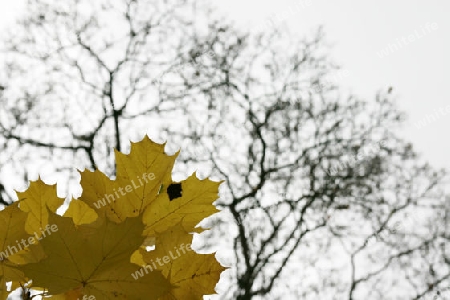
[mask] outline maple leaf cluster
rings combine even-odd
[[[214,288],[224,268],[217,261],[214,254],[199,254],[194,251],[183,251],[191,244],[194,232],[201,233],[204,229],[197,226],[198,222],[218,211],[212,203],[217,199],[219,183],[208,179],[200,180],[194,174],[180,183],[174,183],[170,175],[178,153],[171,156],[164,153],[164,144],[157,144],[146,137],[139,143],[132,143],[129,156],[116,151],[116,178],[112,180],[98,170],[81,172],[82,196],[78,199],[72,199],[63,217],[55,212],[64,203],[64,199],[57,197],[56,185],[48,185],[39,179],[31,183],[26,192],[17,192],[19,200],[0,212],[0,299],[6,299],[11,291],[21,286],[40,291],[46,299],[202,299],[203,295],[214,294]]]

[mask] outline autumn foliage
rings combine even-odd
[[[129,156],[116,151],[116,178],[112,180],[98,170],[81,172],[82,196],[78,199],[72,199],[64,215],[60,215],[55,212],[65,201],[56,195],[56,185],[48,185],[39,179],[31,183],[26,192],[18,192],[18,201],[0,211],[0,241],[1,245],[0,298],[5,300],[12,290],[21,286],[39,291],[45,298],[58,299],[81,299],[86,295],[93,296],[97,299],[201,299],[203,295],[214,294],[214,288],[224,268],[216,260],[214,254],[199,254],[194,251],[177,252],[175,256],[170,252],[182,246],[190,245],[194,232],[201,233],[204,229],[196,226],[199,222],[218,211],[212,204],[217,198],[219,182],[213,182],[208,179],[200,180],[194,175],[179,183],[172,182],[171,173],[177,154],[170,156],[164,153],[164,144],[156,144],[146,137],[140,142],[132,144]],[[132,276],[139,270],[147,270],[143,276]],[[168,188],[176,185],[176,194]],[[99,199],[105,199],[104,205],[98,205]],[[165,257],[164,263],[155,264]],[[7,282],[13,283],[7,290]]]

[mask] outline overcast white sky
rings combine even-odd
[[[282,19],[295,32],[301,35],[309,33],[319,25],[323,25],[330,42],[334,44],[332,55],[350,75],[342,79],[342,84],[360,96],[371,98],[378,89],[393,86],[398,98],[399,106],[408,113],[409,118],[404,130],[405,137],[413,142],[418,150],[436,167],[450,167],[450,60],[448,56],[450,52],[450,0],[404,0],[390,1],[386,0],[370,1],[345,0],[341,1],[321,0],[212,0],[220,9],[236,21],[238,25],[248,27],[262,26],[272,19],[277,26]],[[0,0],[0,30],[14,21],[15,16],[25,9],[24,0]],[[435,121],[424,123],[419,129],[417,123],[427,122],[427,115],[435,116]],[[388,51],[388,55],[380,56],[383,50]]]

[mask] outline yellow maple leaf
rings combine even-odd
[[[47,298],[72,300],[77,299],[82,295],[93,296],[97,299],[200,299],[202,295],[214,293],[214,288],[224,268],[216,261],[214,254],[201,254],[191,251],[168,262],[166,256],[173,255],[171,249],[182,244],[187,245],[192,242],[192,233],[204,230],[196,227],[200,221],[218,211],[212,203],[217,199],[219,182],[214,182],[208,179],[200,180],[194,174],[187,179],[178,183],[172,182],[171,173],[177,154],[170,156],[164,153],[164,144],[156,144],[146,137],[141,142],[132,144],[130,154],[126,155],[116,151],[117,175],[114,181],[98,170],[81,172],[81,182],[83,192],[80,198],[71,200],[63,217],[54,213],[64,201],[56,196],[56,185],[47,185],[40,180],[31,183],[29,190],[18,194],[19,202],[0,213],[4,220],[13,219],[20,230],[15,232],[11,225],[0,228],[0,238],[4,237],[4,244],[11,243],[10,239],[33,233],[37,243],[11,256],[7,271],[0,274],[3,286],[5,282],[11,281],[23,284],[32,279],[32,287],[43,292]],[[138,266],[146,266],[159,257],[166,261],[165,266],[144,275]],[[9,270],[18,272],[15,277]],[[7,295],[7,291],[3,288],[2,295]]]
[[[21,210],[28,213],[28,216],[25,225],[25,230],[29,233],[41,236],[42,232],[48,224],[48,211],[56,212],[57,209],[61,206],[64,201],[64,199],[57,197],[56,184],[52,185],[46,185],[40,178],[36,181],[32,181],[28,189],[24,192],[17,192],[19,200],[19,206]]]
[[[190,246],[192,242],[192,235],[186,232],[182,224],[178,224],[156,235],[156,247],[154,251],[146,251],[141,248],[140,253],[145,264],[141,269],[146,273],[150,270],[161,270],[163,274],[175,287],[162,297],[161,300],[170,300],[201,299],[203,295],[215,293],[214,289],[216,284],[220,277],[221,272],[225,270],[216,260],[214,254],[199,254],[192,250]]]
[[[137,216],[142,213],[145,208],[157,195],[161,185],[171,182],[171,173],[177,154],[170,156],[164,153],[164,144],[158,144],[145,137],[140,143],[132,143],[130,154],[126,155],[115,151],[117,170],[116,180],[112,180],[98,170],[92,172],[88,170],[81,173],[81,184],[83,188],[83,193],[80,199],[101,212],[106,213],[107,217],[116,222],[120,222],[129,217]]]
[[[200,180],[194,174],[187,179],[176,184],[181,184],[181,196],[171,200],[167,191],[170,185],[160,193],[156,199],[149,204],[143,215],[144,222],[147,226],[145,233],[147,235],[152,235],[156,232],[161,232],[171,227],[181,221],[183,226],[186,231],[190,232],[194,231],[201,232],[201,229],[195,228],[197,224],[205,218],[217,212],[217,208],[211,204],[218,198],[218,189],[221,182],[215,182],[208,179]]]
[[[82,295],[92,295],[99,299],[142,299],[144,294],[146,299],[156,299],[169,290],[170,284],[159,272],[155,272],[149,276],[135,280],[131,275],[137,266],[129,262],[130,255],[139,247],[143,240],[142,234],[143,226],[141,218],[129,218],[120,224],[114,223],[108,219],[98,218],[94,223],[75,226],[71,218],[63,217],[50,213],[49,222],[57,227],[57,231],[41,240],[39,245],[32,246],[31,249],[42,247],[48,256],[37,263],[24,265],[19,267],[28,277],[32,278],[34,286],[45,287],[50,295],[57,295],[73,290],[81,290]]]
[[[25,281],[25,277],[21,271],[17,269],[17,265],[10,258],[24,249],[26,244],[23,241],[27,242],[35,239],[25,231],[24,225],[27,218],[27,214],[21,211],[18,206],[17,201],[4,209],[5,210],[0,211],[0,288],[0,299],[6,299],[9,293],[6,289],[6,282],[13,281],[17,282],[20,281]]]

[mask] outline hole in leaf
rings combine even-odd
[[[174,199],[178,198],[182,196],[182,190],[181,183],[173,183],[175,184],[170,184],[167,189],[167,191],[170,201],[171,201]]]
[[[155,250],[155,246],[154,245],[152,246],[146,246],[145,249],[148,253],[149,252]]]

